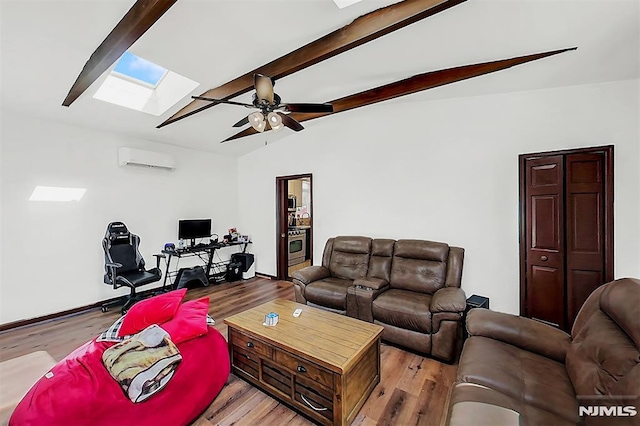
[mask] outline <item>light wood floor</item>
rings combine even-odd
[[[440,363],[383,343],[381,351],[381,380],[355,419],[352,425],[440,425],[444,423],[450,388],[454,380],[457,367]],[[76,315],[10,330],[0,333],[0,362],[35,351],[45,350],[58,362],[74,349],[106,329],[119,315],[119,310],[115,308],[105,314],[96,309]],[[313,425],[310,421],[231,374],[225,387],[204,413],[193,423],[197,426],[224,425]],[[208,295],[211,300],[209,312],[216,321],[216,328],[227,337],[227,328],[223,323],[224,318],[276,298],[294,299],[293,283],[257,278],[242,282],[228,283],[188,291],[187,299],[194,299]]]
[[[304,262],[296,265],[290,266],[288,268],[288,276],[291,277],[294,272],[298,270],[302,269],[306,267],[311,266],[311,259],[308,259]]]

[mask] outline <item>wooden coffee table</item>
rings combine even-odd
[[[323,425],[346,425],[351,423],[373,389],[380,381],[380,338],[383,327],[286,300],[278,299],[225,319],[229,332],[228,340],[233,373]],[[265,315],[270,312],[279,313],[279,322],[275,327],[263,326]],[[297,307],[304,311],[297,319],[291,315]]]

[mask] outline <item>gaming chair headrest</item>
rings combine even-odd
[[[127,228],[125,224],[121,222],[112,222],[108,224],[105,236],[105,238],[109,239],[112,243],[128,241],[130,237],[130,233]]]

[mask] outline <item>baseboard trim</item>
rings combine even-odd
[[[265,273],[257,272],[256,273],[255,275],[260,277],[272,280],[277,280],[277,277]]]
[[[99,308],[104,304],[108,304],[126,298],[128,294],[115,297],[96,302],[95,303],[67,310],[33,318],[11,322],[3,324],[0,324],[0,333],[5,331],[27,326],[46,321],[57,319],[68,316],[72,316],[92,309]],[[159,287],[138,292],[137,294],[141,296],[145,296],[162,288],[163,287]]]
[[[71,316],[94,308],[100,307],[103,303],[107,303],[118,300],[119,297],[115,298],[109,299],[103,301],[88,305],[43,316],[1,324],[0,325],[0,332],[2,332],[13,329],[26,326],[45,321],[56,319],[67,316]]]
[[[126,298],[128,294],[115,297],[96,302],[95,303],[67,310],[33,318],[0,324],[0,333],[17,328],[31,325],[42,322],[62,318],[60,317],[72,316],[86,311],[92,309],[99,308],[104,304],[108,304]],[[158,287],[139,292],[138,295],[142,296],[146,296],[163,288],[162,287]],[[256,272],[256,276],[259,277],[272,280],[278,280],[275,276]]]

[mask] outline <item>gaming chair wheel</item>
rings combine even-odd
[[[102,306],[101,309],[102,312],[105,313],[109,310],[108,309],[106,306]]]

